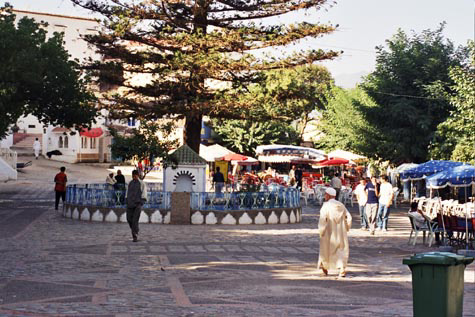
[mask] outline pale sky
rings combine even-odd
[[[466,44],[469,39],[475,39],[475,20],[475,0],[400,0],[396,1],[382,0],[338,0],[333,7],[327,6],[321,10],[309,12],[305,15],[301,14],[290,15],[297,20],[305,19],[310,22],[332,23],[340,25],[337,32],[309,42],[310,47],[326,49],[343,50],[344,54],[335,60],[322,63],[332,72],[338,86],[352,87],[361,75],[370,73],[374,69],[375,59],[375,46],[381,45],[400,28],[407,32],[413,30],[419,33],[425,29],[436,29],[441,22],[446,21],[445,37],[451,40],[457,45]],[[78,16],[91,16],[88,12],[71,4],[69,0],[10,0],[9,2],[17,9]]]

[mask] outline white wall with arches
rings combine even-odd
[[[206,192],[206,165],[178,165],[178,168],[167,167],[163,172],[163,185],[164,191],[173,192],[177,191],[186,192]]]

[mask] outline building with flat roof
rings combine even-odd
[[[110,160],[110,137],[103,117],[99,117],[96,123],[90,130],[73,133],[67,128],[42,124],[34,115],[27,115],[17,120],[17,131],[3,140],[2,146],[11,148],[21,153],[27,153],[32,152],[32,145],[35,139],[39,139],[42,145],[42,154],[46,156],[48,152],[58,150],[62,155],[53,155],[51,159],[69,162],[101,162]],[[17,21],[25,17],[34,19],[37,23],[44,23],[42,27],[46,30],[49,37],[56,32],[63,34],[64,46],[72,59],[76,59],[81,62],[90,58],[95,59],[101,59],[101,55],[96,53],[95,49],[84,40],[84,36],[97,33],[101,25],[96,19],[55,14],[12,9]]]

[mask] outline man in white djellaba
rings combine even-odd
[[[38,159],[41,148],[41,144],[39,140],[37,139],[39,138],[36,138],[33,144],[34,154],[35,154],[35,158]]]
[[[317,268],[321,269],[324,275],[328,275],[328,270],[333,269],[339,269],[339,277],[345,277],[349,254],[349,245],[347,233],[351,227],[352,219],[351,215],[343,204],[335,199],[336,195],[336,191],[332,188],[328,188],[325,193],[325,201],[320,210],[320,215],[318,228],[320,236],[320,247]]]

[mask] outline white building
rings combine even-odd
[[[73,132],[65,128],[41,124],[34,115],[29,115],[19,119],[17,123],[18,131],[1,141],[1,147],[9,147],[21,153],[32,153],[32,145],[36,137],[42,143],[42,154],[46,155],[49,151],[59,150],[63,155],[53,155],[51,159],[73,163],[78,162],[98,162],[109,161],[111,158],[109,146],[111,142],[109,137],[104,118],[100,117],[90,131]],[[12,10],[18,20],[24,17],[32,18],[39,22],[47,23],[46,29],[49,36],[58,31],[64,34],[64,45],[72,58],[81,61],[90,58],[97,59],[102,58],[94,50],[82,37],[86,35],[97,33],[100,26],[96,20],[88,18],[18,10]]]
[[[30,115],[20,118],[17,123],[18,131],[7,136],[4,140],[0,140],[0,146],[14,149],[20,153],[33,153],[32,144],[37,137],[42,145],[42,154],[46,156],[48,152],[58,150],[62,155],[53,155],[50,159],[72,163],[81,162],[104,162],[112,160],[110,148],[111,140],[106,123],[118,126],[138,127],[140,123],[132,119],[127,122],[106,121],[106,112],[104,112],[90,131],[75,132],[63,127],[45,125],[41,124],[35,116]],[[38,22],[42,21],[47,23],[46,29],[51,36],[55,31],[64,33],[64,45],[72,58],[82,61],[89,58],[96,59],[102,58],[82,37],[89,34],[93,34],[99,30],[100,25],[96,20],[88,18],[18,10],[12,10],[17,17],[17,21],[23,17],[33,18]],[[149,83],[151,79],[150,75],[142,74],[130,74],[126,72],[125,75],[131,84],[140,86]],[[175,128],[169,138],[177,140],[179,145],[183,144],[184,119],[174,120]],[[138,50],[142,49],[139,43],[130,42],[130,48]],[[220,86],[215,82],[207,82],[212,86]],[[122,92],[120,87],[118,93]]]

